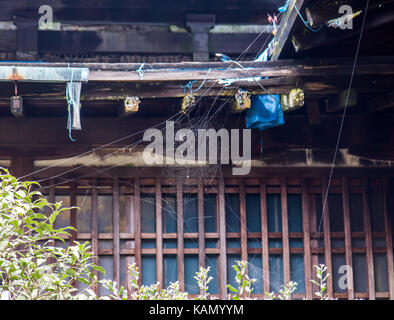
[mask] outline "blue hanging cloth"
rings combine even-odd
[[[281,107],[279,95],[255,95],[251,97],[251,107],[247,110],[245,118],[246,122],[246,127],[251,129],[256,128],[260,130],[264,130],[273,127],[283,125],[284,121],[283,112]]]

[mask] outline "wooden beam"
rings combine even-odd
[[[277,60],[282,56],[283,52],[286,47],[290,42],[290,37],[292,33],[295,22],[298,17],[297,9],[302,12],[305,0],[293,0],[295,1],[290,1],[289,5],[285,14],[281,21],[278,29],[273,41],[273,52],[270,60]]]
[[[336,58],[338,59],[324,60],[314,59],[301,61],[297,60],[287,60],[260,62],[242,62],[242,67],[233,62],[205,62],[201,63],[197,62],[179,63],[155,63],[145,68],[143,76],[137,71],[141,66],[141,64],[131,63],[116,63],[112,64],[102,63],[72,63],[68,65],[63,63],[38,63],[34,64],[34,68],[48,67],[69,68],[89,68],[89,74],[88,81],[97,81],[152,82],[168,82],[198,80],[202,81],[215,80],[234,78],[247,78],[259,76],[264,77],[291,76],[335,76],[350,75],[353,70],[353,61],[348,58]],[[367,58],[359,58],[358,65],[355,71],[355,75],[372,75],[370,74],[390,75],[394,75],[394,58],[390,57],[371,57]],[[0,63],[0,67],[17,67],[22,66],[32,68],[31,64],[18,62],[16,63]]]

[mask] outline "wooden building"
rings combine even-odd
[[[328,296],[342,299],[394,299],[393,235],[394,205],[394,115],[393,111],[394,69],[394,0],[350,0],[290,0],[287,10],[277,11],[286,0],[170,1],[142,0],[66,0],[24,1],[2,0],[0,7],[0,166],[7,167],[19,178],[39,180],[44,194],[52,201],[61,201],[68,206],[79,206],[58,218],[57,226],[73,225],[78,229],[68,241],[90,241],[99,263],[107,270],[107,276],[123,284],[127,283],[126,265],[135,261],[141,268],[143,285],[158,281],[164,286],[179,279],[181,289],[198,294],[193,277],[199,266],[210,266],[213,278],[210,293],[226,298],[228,282],[234,283],[233,263],[241,259],[249,261],[249,274],[257,280],[254,295],[261,298],[266,291],[278,291],[280,285],[293,280],[299,284],[294,298],[314,298],[312,285],[313,265],[325,263],[331,276],[328,281]],[[274,94],[285,95],[295,88],[303,89],[305,106],[285,113],[283,125],[262,131],[252,129],[252,168],[247,176],[233,176],[233,164],[148,166],[143,162],[142,153],[147,143],[142,140],[145,130],[153,127],[163,130],[167,120],[174,120],[177,128],[206,129],[245,129],[245,112],[232,113],[231,102],[240,87],[253,95]],[[352,28],[343,30],[336,23],[341,5],[350,5]],[[66,86],[69,97],[81,103],[79,120],[77,111],[67,113]],[[196,101],[184,114],[181,110],[182,99],[192,91]],[[270,59],[266,62],[253,61],[268,47]],[[132,97],[139,97],[131,112],[127,112]],[[231,57],[223,63],[215,53]],[[225,79],[236,79],[227,86],[221,82]],[[67,130],[69,124],[75,128],[81,125],[81,130]],[[247,81],[251,76],[263,79]]]

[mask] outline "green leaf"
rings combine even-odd
[[[52,225],[55,220],[57,216],[60,212],[58,211],[53,212],[50,216],[49,219],[50,224]]]
[[[106,273],[105,269],[102,268],[102,267],[95,265],[90,266],[92,267],[92,269],[100,272],[104,274]]]
[[[227,287],[229,290],[235,293],[238,293],[238,290],[233,287],[229,284],[228,283]]]

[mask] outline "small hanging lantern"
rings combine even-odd
[[[246,110],[250,108],[251,105],[250,94],[248,91],[242,89],[238,89],[238,92],[236,93],[232,102],[232,112],[235,113],[239,113]]]
[[[124,106],[124,112],[127,116],[129,114],[136,113],[139,109],[140,100],[138,97],[134,96],[130,97],[127,97],[125,98],[123,108]]]
[[[16,81],[15,83],[14,92],[14,96],[11,96],[11,102],[10,106],[11,112],[15,117],[22,117],[24,116],[23,103],[22,97],[18,95]]]
[[[304,93],[302,89],[296,88],[297,89],[292,89],[289,94],[283,95],[281,97],[281,101],[282,109],[284,112],[289,111],[291,111],[303,106],[304,104]]]
[[[186,95],[183,99],[181,107],[181,112],[185,114],[186,114],[187,110],[188,109],[194,105],[195,101],[195,97],[194,95],[190,93],[191,94]]]

